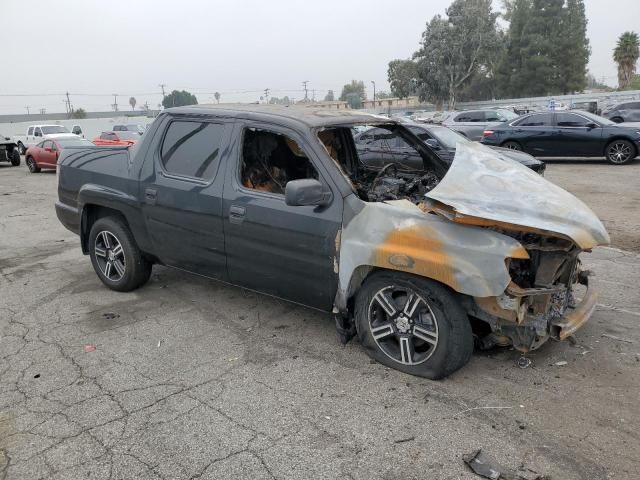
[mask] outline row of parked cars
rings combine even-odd
[[[25,162],[30,172],[35,173],[39,172],[43,169],[55,169],[60,155],[65,148],[97,145],[102,146],[130,146],[136,143],[145,131],[140,125],[128,124],[130,125],[114,125],[112,131],[103,132],[91,141],[84,138],[84,133],[79,125],[73,126],[72,131],[61,125],[32,125],[27,128],[25,135],[18,135],[14,138],[0,135],[0,161],[8,161],[14,166],[20,166],[21,154],[25,155]]]
[[[620,119],[637,118],[632,115],[633,102],[612,107],[602,114],[610,118],[579,110],[534,112],[518,115],[507,109],[481,109],[451,113],[439,123],[461,134],[471,140],[479,141],[487,145],[521,151],[537,157],[604,157],[613,164],[624,164],[636,158],[640,152],[640,123],[628,122],[619,123]],[[425,117],[415,116],[410,120],[400,117],[400,121],[422,123]],[[640,107],[638,117],[640,121]]]

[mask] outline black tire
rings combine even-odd
[[[623,123],[624,121],[625,120],[621,117],[616,116],[616,117],[611,118],[611,122],[612,121],[615,123]]]
[[[100,280],[110,289],[122,292],[126,292],[136,289],[148,281],[152,268],[152,264],[142,254],[130,230],[122,219],[116,216],[99,218],[91,227],[88,240],[88,247],[92,264]],[[121,247],[121,251],[116,252],[118,243]],[[107,270],[107,263],[111,263],[111,267]],[[103,242],[106,237],[109,243]]]
[[[18,142],[18,146],[19,152],[21,155],[25,155],[26,153],[26,149],[24,145],[20,142]]]
[[[614,164],[619,165],[628,163],[636,157],[638,153],[634,144],[628,140],[622,139],[616,139],[608,144],[605,149],[605,156],[608,161]]]
[[[400,272],[382,271],[369,276],[356,295],[354,315],[359,339],[370,357],[383,364],[406,373],[436,380],[447,376],[464,366],[469,360],[473,351],[473,337],[470,323],[465,311],[461,307],[452,293],[444,286],[434,281]],[[399,315],[393,318],[378,299],[381,293],[390,295],[392,305],[391,310],[397,309]],[[407,308],[411,299],[416,299],[416,306]],[[407,310],[414,313],[407,317]],[[376,331],[377,339],[373,336]]]
[[[31,156],[27,156],[25,160],[25,162],[28,168],[31,173],[38,173],[42,170],[38,167],[36,162],[35,161]]]
[[[506,141],[500,145],[501,147],[518,151],[523,151],[523,149],[520,143],[515,141]]]
[[[14,148],[10,154],[9,153],[9,158],[12,166],[19,166],[21,162],[21,157],[18,148]]]

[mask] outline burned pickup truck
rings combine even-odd
[[[589,288],[587,272],[581,270],[579,254],[610,241],[599,219],[579,200],[527,168],[482,145],[471,143],[458,145],[453,163],[446,164],[408,129],[386,117],[321,109],[247,105],[234,107],[197,106],[168,109],[159,116],[135,146],[65,150],[59,161],[57,215],[63,225],[80,236],[82,252],[88,255],[99,278],[108,288],[128,292],[146,283],[154,263],[178,268],[333,313],[340,338],[346,342],[355,334],[373,359],[402,371],[435,379],[453,373],[468,361],[474,346],[511,345],[524,352],[537,348],[550,338],[561,340],[573,334],[592,315],[596,294]],[[411,170],[398,161],[373,170],[359,159],[352,133],[360,126],[375,126],[402,137],[423,160],[423,168]]]

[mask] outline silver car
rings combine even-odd
[[[477,141],[481,140],[483,132],[489,127],[498,125],[515,119],[519,116],[512,111],[504,109],[485,109],[483,110],[471,110],[459,112],[454,112],[445,119],[442,124],[462,134],[471,140]]]

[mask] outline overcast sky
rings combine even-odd
[[[0,113],[25,113],[27,104],[33,113],[44,107],[50,112],[64,111],[62,92],[70,91],[73,105],[88,110],[108,110],[114,99],[107,94],[117,93],[120,109],[128,108],[128,98],[133,95],[141,106],[146,101],[155,108],[161,99],[159,84],[164,83],[167,89],[186,89],[195,93],[200,103],[212,103],[212,92],[221,91],[223,101],[256,101],[260,95],[258,91],[268,87],[273,95],[303,98],[302,81],[308,80],[310,92],[321,100],[330,88],[339,95],[341,86],[353,78],[365,80],[371,97],[371,80],[375,81],[378,90],[387,90],[386,71],[388,60],[409,57],[417,48],[426,22],[434,15],[443,12],[451,0],[326,0],[319,2],[288,0],[179,0],[62,0],[1,0],[0,54],[4,63],[0,80]],[[640,0],[585,0],[592,51],[589,70],[613,86],[616,82],[616,66],[610,58],[618,35],[625,30],[639,30]],[[55,94],[44,97],[11,97],[6,94],[37,94]]]

